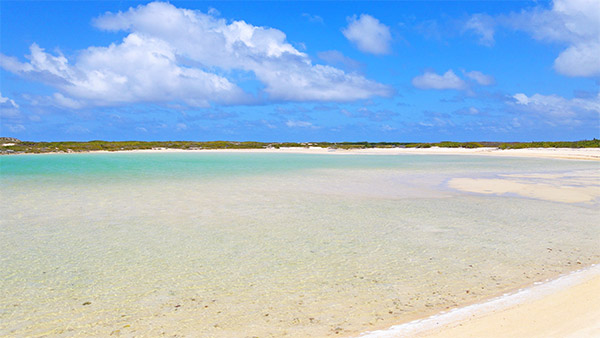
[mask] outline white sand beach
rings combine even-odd
[[[359,149],[338,149],[315,147],[307,147],[303,148],[293,147],[283,147],[281,148],[257,149],[211,149],[193,150],[171,149],[133,150],[136,152],[236,152],[281,153],[323,154],[348,155],[356,154],[365,155],[463,155],[490,156],[522,157],[539,158],[549,158],[600,161],[600,148],[538,148],[516,149],[502,149],[486,147],[482,148],[443,148],[439,147],[423,148],[381,148]]]
[[[389,329],[368,333],[359,337],[364,338],[381,338],[404,337],[434,338],[453,337],[568,337],[600,337],[600,266],[596,265],[587,269],[575,272],[547,282],[535,285],[512,294],[499,297],[484,303],[476,304],[423,319],[396,326]]]
[[[380,148],[358,149],[340,149],[316,147],[311,146],[309,147],[289,147],[258,149],[179,149],[161,148],[137,150],[125,150],[116,152],[141,152],[145,153],[176,152],[208,152],[215,153],[224,152],[229,153],[233,152],[250,153],[283,153],[304,154],[361,155],[454,155],[487,156],[514,157],[566,159],[577,160],[587,160],[600,161],[600,148],[537,148],[515,149],[502,149],[490,147],[474,148],[448,148],[442,147],[420,148]],[[19,155],[65,154],[63,152],[50,152],[48,153],[36,154],[30,153],[16,154]],[[75,153],[109,153],[109,151],[101,151],[81,152],[72,152]]]

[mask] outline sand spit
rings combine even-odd
[[[358,337],[362,338],[386,338],[409,337],[430,338],[453,337],[476,337],[480,338],[525,337],[600,337],[600,265],[595,266],[568,274],[551,281],[535,285],[512,294],[505,295],[486,302],[456,309],[427,318],[395,326],[385,330],[368,332]]]

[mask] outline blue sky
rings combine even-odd
[[[2,1],[1,5],[0,98],[0,134],[27,140],[198,140],[315,141],[403,141],[407,142],[572,140],[600,138],[600,2],[593,0],[550,1],[385,1],[381,2],[305,1],[300,2],[188,1],[156,2],[113,1]]]

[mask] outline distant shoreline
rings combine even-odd
[[[57,142],[42,142],[22,141],[16,138],[0,137],[0,154],[39,153],[62,153],[100,151],[162,150],[166,149],[189,150],[260,150],[283,149],[297,149],[303,151],[307,149],[325,149],[329,151],[346,150],[371,150],[390,149],[396,151],[400,149],[428,149],[433,148],[456,149],[479,149],[485,151],[492,149],[506,150],[511,149],[530,149],[534,148],[553,149],[600,149],[600,139],[573,141],[512,142],[460,142],[446,141],[434,143],[394,142],[305,142],[301,143],[293,142],[217,141],[108,141],[97,140],[84,142],[65,141]]]
[[[442,147],[414,148],[366,148],[344,149],[326,148],[310,146],[311,147],[291,147],[248,149],[188,149],[166,148],[119,150],[114,151],[100,150],[60,152],[26,153],[4,153],[4,155],[62,154],[91,153],[167,153],[186,152],[191,153],[195,152],[200,153],[267,153],[312,154],[349,155],[459,155],[482,156],[517,157],[545,158],[600,161],[600,148],[534,148],[512,149],[503,149],[492,147],[468,148],[448,148]]]

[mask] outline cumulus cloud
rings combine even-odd
[[[560,73],[570,76],[579,76],[583,77],[600,75],[600,41],[585,44],[573,45],[561,52],[555,61],[554,68]]]
[[[391,35],[389,27],[379,22],[379,20],[367,14],[361,14],[359,18],[355,16],[348,18],[348,26],[342,30],[342,32],[346,38],[354,44],[355,44],[358,49],[364,52],[379,55],[384,54],[388,54],[390,51]]]
[[[551,9],[546,10],[537,8],[533,10],[515,14],[506,19],[508,25],[514,28],[527,31],[536,39],[544,41],[565,43],[568,47],[561,52],[555,60],[554,67],[559,73],[569,76],[600,76],[600,25],[600,1],[594,0],[555,0]]]
[[[573,122],[582,119],[592,119],[597,122],[600,117],[600,92],[595,97],[587,98],[577,98],[569,99],[556,95],[543,95],[537,93],[531,96],[521,93],[517,93],[512,97],[513,101],[512,104],[524,111],[545,117],[547,122]]]
[[[121,41],[105,47],[92,46],[78,53],[76,58],[69,60],[59,53],[52,55],[34,43],[30,48],[29,62],[20,62],[16,58],[0,55],[0,65],[8,71],[49,84],[59,90],[53,97],[57,104],[72,108],[87,106],[118,105],[139,102],[171,103],[176,102],[198,107],[206,107],[213,103],[230,104],[251,103],[259,99],[239,88],[231,74],[242,72],[253,74],[264,86],[258,97],[273,101],[349,101],[393,94],[392,88],[355,74],[350,74],[331,66],[312,64],[310,58],[287,42],[285,34],[277,29],[255,26],[242,21],[230,22],[199,11],[178,8],[168,3],[155,2],[129,9],[125,12],[107,13],[95,19],[93,23],[99,29],[110,31],[124,31],[129,34]]]
[[[442,75],[429,71],[412,79],[412,83],[416,88],[423,89],[435,89],[439,90],[448,89],[464,89],[468,87],[465,81],[458,77],[452,70],[448,70],[447,72]]]
[[[6,69],[17,74],[40,80],[57,88],[62,92],[53,94],[56,104],[69,108],[80,108],[87,104],[97,106],[114,105],[135,102],[160,102],[181,101],[194,106],[207,106],[209,101],[218,102],[243,102],[246,95],[241,89],[225,78],[196,68],[188,68],[178,64],[174,48],[164,41],[135,33],[131,33],[119,45],[113,44],[107,47],[91,47],[81,52],[75,64],[71,65],[63,55],[54,56],[46,52],[35,43],[30,48],[29,63],[14,62]]]
[[[594,0],[554,0],[550,8],[539,6],[532,9],[506,15],[492,17],[486,14],[473,14],[463,27],[463,31],[472,31],[479,35],[481,44],[491,47],[494,43],[495,26],[503,26],[527,32],[536,40],[555,43],[557,42],[566,45],[565,49],[559,53],[554,63],[555,70],[564,75],[576,77],[592,77],[600,75],[600,26],[600,1]]]

